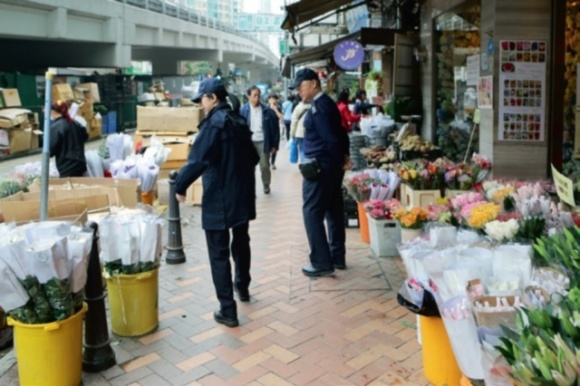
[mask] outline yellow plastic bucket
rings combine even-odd
[[[83,316],[86,312],[88,307],[85,303],[82,309],[74,315],[65,320],[43,324],[25,324],[8,317],[8,325],[13,326],[14,342],[20,385],[25,386],[77,386],[81,385],[82,369],[82,346]]]
[[[456,360],[446,331],[441,317],[428,317],[420,316],[420,327],[422,343],[422,353],[423,365],[425,376],[431,383],[437,386],[459,386],[461,381],[462,375]]]
[[[146,334],[156,329],[159,323],[158,308],[158,267],[153,270],[137,274],[125,275],[124,274],[116,275],[107,278],[107,285],[111,319],[112,330],[114,334],[121,336],[138,336]]]

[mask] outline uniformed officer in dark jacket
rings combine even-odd
[[[342,185],[344,170],[352,166],[349,156],[349,142],[347,134],[341,125],[341,117],[336,103],[322,91],[320,81],[316,73],[310,69],[302,69],[296,74],[296,78],[290,88],[298,91],[303,101],[312,104],[304,119],[305,132],[303,141],[306,163],[310,160],[316,160],[320,166],[320,172],[315,179],[303,179],[303,214],[306,231],[310,247],[310,263],[301,269],[306,276],[324,276],[331,275],[335,269],[346,269],[345,248],[344,204],[342,193]],[[328,234],[323,224],[326,219]]]
[[[238,326],[237,309],[233,294],[235,288],[241,301],[249,301],[250,267],[251,257],[249,232],[249,221],[256,218],[255,193],[255,174],[254,169],[259,159],[251,140],[251,133],[244,120],[239,114],[234,113],[226,101],[227,92],[222,81],[215,78],[209,78],[201,82],[198,92],[193,101],[201,104],[206,115],[200,124],[198,133],[188,157],[188,162],[181,170],[176,180],[175,187],[178,201],[183,202],[187,188],[202,175],[203,190],[202,205],[202,226],[205,231],[213,281],[221,308],[214,313],[214,320],[229,327]],[[235,264],[235,278],[232,286],[230,258],[230,229],[232,229],[231,254]]]
[[[55,103],[51,105],[50,115],[53,122],[50,129],[50,156],[56,157],[56,166],[59,173],[60,177],[82,177],[87,170],[87,165],[85,155],[85,143],[88,138],[88,133],[86,129],[70,117],[68,106],[64,103]]]

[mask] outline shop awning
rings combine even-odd
[[[282,29],[291,31],[298,25],[309,21],[315,18],[337,9],[342,6],[353,2],[350,0],[328,0],[324,1],[318,0],[302,0],[287,6],[286,5],[287,15],[281,26]],[[357,6],[365,3],[363,1],[361,4],[357,4]]]

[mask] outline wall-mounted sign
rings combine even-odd
[[[354,70],[358,68],[362,63],[364,59],[364,50],[361,44],[353,40],[346,40],[338,43],[334,50],[334,59],[338,66],[345,70]]]
[[[541,142],[545,140],[545,114],[546,92],[546,65],[548,58],[547,45],[546,41],[526,40],[501,40],[500,45],[499,105],[499,131],[498,140],[503,141]]]

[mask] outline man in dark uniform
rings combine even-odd
[[[342,183],[345,170],[352,166],[349,156],[349,139],[341,125],[341,116],[336,104],[332,99],[322,92],[320,81],[316,72],[308,68],[298,71],[294,82],[289,88],[297,90],[304,102],[311,103],[311,107],[305,117],[304,122],[305,133],[303,142],[306,159],[316,159],[321,169],[317,179],[303,179],[303,215],[310,248],[310,263],[301,269],[306,276],[327,276],[332,274],[335,269],[346,269],[345,248],[344,204],[342,193]],[[328,236],[324,224],[325,218],[328,231]]]
[[[175,189],[178,201],[184,202],[187,188],[202,175],[203,190],[202,205],[202,226],[205,231],[213,281],[220,305],[220,309],[214,313],[214,320],[229,327],[238,327],[237,309],[233,294],[235,288],[241,301],[249,301],[250,268],[251,258],[249,231],[249,221],[256,218],[255,193],[255,166],[260,159],[251,141],[252,134],[244,120],[239,114],[234,113],[226,101],[227,92],[222,81],[213,77],[201,82],[198,92],[193,101],[201,104],[206,116],[200,123],[199,131],[188,158],[188,162],[181,170],[176,180]],[[232,232],[231,254],[235,263],[235,278],[232,284],[230,258],[230,228]]]

